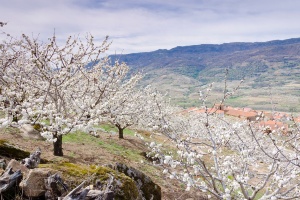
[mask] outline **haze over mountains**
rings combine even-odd
[[[220,44],[207,44],[188,46],[181,46],[168,50],[162,49],[151,52],[138,53],[122,55],[114,55],[110,56],[112,60],[117,59],[122,62],[126,62],[131,68],[132,72],[137,71],[142,71],[146,74],[142,84],[152,84],[160,90],[168,92],[176,103],[185,107],[201,105],[198,99],[198,91],[206,88],[209,83],[216,82],[209,102],[219,101],[222,96],[224,88],[224,83],[225,69],[229,69],[228,82],[229,87],[226,89],[230,91],[244,78],[245,80],[238,92],[227,101],[229,105],[244,107],[251,107],[257,109],[272,109],[294,112],[300,111],[300,38],[293,38],[293,39],[269,41],[270,42],[245,43],[241,42]]]

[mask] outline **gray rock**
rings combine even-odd
[[[44,140],[44,139],[40,134],[40,132],[34,129],[32,125],[28,124],[23,124],[20,129],[21,130],[20,135],[21,133],[22,137],[26,138],[30,138],[40,140]]]
[[[7,166],[7,168],[12,168],[13,171],[21,170],[21,171],[23,175],[24,178],[29,172],[29,169],[17,161],[13,159],[11,160],[10,161]]]
[[[34,198],[39,197],[45,195],[46,190],[45,183],[45,179],[47,179],[49,174],[51,174],[55,171],[54,170],[46,168],[37,168],[33,169],[30,169],[28,175],[23,179],[19,185],[19,186],[22,190],[25,196],[29,197],[30,198]]]
[[[4,159],[0,159],[0,169],[1,169],[5,170],[7,165],[6,160]]]
[[[86,189],[86,188],[82,190],[83,187],[85,183],[85,181],[83,182],[71,191],[68,195],[63,198],[63,200],[81,200],[85,199],[85,198],[87,195],[90,189]]]
[[[19,182],[22,178],[22,174],[20,170],[14,171],[13,172],[12,168],[7,168],[5,172],[1,175],[0,180],[0,194],[9,190]]]
[[[36,168],[39,164],[41,159],[40,160],[41,150],[40,148],[36,148],[38,149],[34,152],[30,154],[30,156],[24,159],[23,159],[21,163],[25,166],[30,169]]]
[[[68,187],[64,182],[62,179],[60,174],[58,173],[56,173],[52,175],[50,174],[48,174],[48,178],[46,179],[45,180],[45,185],[47,192],[46,190],[45,196],[45,200],[49,200],[58,199],[62,196],[63,193],[68,191]]]
[[[161,190],[160,186],[154,183],[151,179],[151,178],[146,175],[142,172],[132,167],[129,167],[124,164],[120,163],[116,163],[115,167],[115,171],[116,170],[123,173],[128,176],[134,180],[139,192],[140,199],[159,200],[161,199]]]

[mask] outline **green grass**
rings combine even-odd
[[[138,150],[126,148],[126,147],[119,144],[115,141],[113,140],[105,141],[88,134],[84,133],[85,132],[76,131],[76,132],[68,134],[63,136],[63,142],[66,143],[84,143],[98,146],[102,148],[115,155],[117,155],[122,156],[131,160],[138,161],[143,160],[143,157]]]
[[[138,150],[132,149],[130,149],[118,144],[114,141],[107,141],[109,142],[100,141],[99,140],[98,145],[107,150],[113,154],[117,155],[121,155],[121,156],[129,159],[132,160],[139,162],[141,160],[143,160],[143,157]]]
[[[86,133],[79,131],[75,131],[77,132],[66,134],[67,135],[63,135],[63,142],[69,143],[67,142],[76,143],[89,143],[94,144],[96,143],[95,138],[95,137]]]
[[[99,127],[97,128],[101,128],[108,132],[112,131],[118,133],[118,129],[113,125],[109,124],[102,124],[98,126],[95,128]],[[124,128],[124,133],[125,137],[127,135],[134,136],[135,132],[132,130],[126,128],[125,130]]]

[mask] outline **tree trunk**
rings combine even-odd
[[[54,138],[58,139],[55,141],[57,142],[53,142],[54,151],[54,155],[57,156],[63,156],[62,143],[62,135],[56,135],[55,133]]]
[[[126,128],[122,128],[119,126],[117,126],[119,133],[119,139],[124,139],[123,132],[123,130]]]

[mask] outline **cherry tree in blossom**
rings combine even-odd
[[[25,35],[19,39],[15,39],[10,37],[1,44],[1,72],[0,80],[1,84],[0,95],[1,109],[5,111],[5,117],[0,120],[0,126],[20,126],[24,124],[38,125],[42,135],[54,144],[54,155],[62,156],[62,135],[78,130],[82,130],[88,132],[92,130],[94,125],[99,123],[107,110],[108,103],[115,100],[120,92],[120,88],[129,88],[136,82],[138,75],[132,77],[128,79],[127,75],[128,69],[127,64],[115,62],[111,64],[107,57],[103,57],[103,53],[108,49],[110,44],[107,37],[101,45],[96,45],[92,35],[87,35],[84,39],[77,37],[69,37],[64,45],[59,45],[55,36],[49,39],[47,43],[43,43],[37,39],[32,39]],[[126,77],[126,83],[122,84]]]
[[[143,94],[139,89],[135,87],[137,82],[142,78],[141,74],[137,74],[133,80],[133,78],[123,84],[119,87],[117,92],[115,96],[111,98],[106,107],[106,112],[104,115],[105,121],[109,122],[117,127],[119,136],[120,139],[124,138],[124,129],[135,124],[136,126],[144,111],[143,104],[142,98],[143,100]]]
[[[227,199],[296,199],[300,198],[299,174],[300,170],[299,153],[299,125],[295,124],[288,136],[280,127],[267,135],[258,125],[259,121],[252,122],[227,118],[210,112],[201,113],[193,112],[179,112],[175,109],[172,115],[161,115],[162,119],[154,121],[150,126],[151,129],[163,134],[169,138],[175,148],[171,151],[162,144],[155,141],[148,142],[150,152],[147,154],[160,162],[155,161],[155,165],[159,165],[163,167],[163,173],[168,177],[180,181],[186,185],[186,190],[189,191],[193,188],[206,193],[208,198]],[[206,94],[201,94],[201,100],[205,100]],[[163,112],[164,106],[162,103],[159,109]],[[203,108],[207,108],[204,101],[203,102]],[[224,97],[229,96],[225,92]],[[208,92],[212,89],[210,86]],[[221,102],[225,102],[224,98]]]

